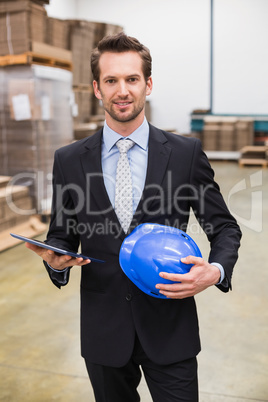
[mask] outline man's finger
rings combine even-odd
[[[40,255],[44,252],[44,248],[38,246],[27,242],[26,241],[25,245],[27,248],[33,251],[39,255]]]
[[[166,273],[168,272],[161,272],[160,271],[159,276],[162,278],[170,280],[176,282],[181,282],[181,280],[185,279],[185,275],[187,274]]]
[[[181,262],[185,264],[194,264],[194,265],[202,262],[204,260],[200,257],[198,257],[190,255],[189,256],[181,258]]]

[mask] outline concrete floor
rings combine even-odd
[[[262,170],[257,167],[239,168],[235,162],[213,162],[216,178],[233,214],[237,214],[244,235],[239,259],[233,277],[233,291],[225,295],[214,287],[196,296],[199,314],[202,345],[203,349],[199,356],[200,402],[219,402],[268,401],[268,272],[266,253],[268,245],[268,170]],[[0,254],[0,321],[1,325],[0,340],[0,401],[39,402],[59,401],[66,402],[93,402],[94,398],[80,352],[79,327],[79,267],[73,268],[69,285],[60,291],[51,284],[39,258],[28,250],[22,244]],[[208,245],[205,237],[191,218],[190,233],[199,245],[206,258],[208,251]],[[146,402],[151,401],[144,380],[140,386],[141,401]]]

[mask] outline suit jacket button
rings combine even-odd
[[[126,299],[128,301],[130,301],[132,299],[132,295],[131,294],[127,294]]]

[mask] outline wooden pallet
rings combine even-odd
[[[247,158],[241,158],[239,161],[239,166],[242,167],[247,165],[250,166],[256,165],[264,167],[267,167],[268,165],[268,160],[264,159],[252,158],[253,159]]]
[[[9,176],[2,176],[1,174],[0,179],[0,189],[3,188],[5,188],[8,184],[11,179],[11,177]]]
[[[72,69],[72,59],[71,52],[67,50],[52,46],[42,43],[36,42],[32,42],[31,47],[32,50],[21,54],[10,54],[0,57],[0,66],[19,65],[25,65],[36,64],[65,69],[71,71]]]
[[[42,234],[46,233],[48,229],[48,225],[41,222],[39,216],[31,216],[29,221],[12,227],[11,228],[0,233],[0,253],[23,242],[10,236],[10,232],[13,233],[23,235],[32,238]]]
[[[92,85],[88,84],[80,84],[78,85],[73,85],[73,91],[82,92],[88,92],[93,93],[93,90]]]
[[[245,146],[241,149],[240,153],[241,151],[242,154],[255,152],[262,153],[267,153],[268,151],[268,146],[264,146],[256,145],[257,146],[252,145],[250,146]]]
[[[264,167],[268,167],[268,146],[246,146],[241,149],[241,157],[239,160],[239,166],[244,166],[249,165],[251,166],[256,165]]]
[[[11,55],[1,56],[0,59],[0,66],[5,67],[3,66],[16,65],[21,65],[21,64],[25,65],[35,64],[48,66],[52,67],[56,67],[64,69],[71,71],[72,69],[72,63],[68,61],[59,59],[53,58],[49,56],[41,55],[36,53],[30,52],[26,52],[26,53],[18,55]]]

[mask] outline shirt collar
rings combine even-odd
[[[123,138],[128,138],[132,139],[135,143],[136,144],[142,148],[142,149],[147,150],[148,145],[149,133],[149,125],[145,117],[144,120],[142,124],[132,133],[128,136]],[[122,138],[123,137],[122,136],[110,128],[105,121],[103,131],[103,142],[106,148],[107,152],[109,152],[118,140]]]

